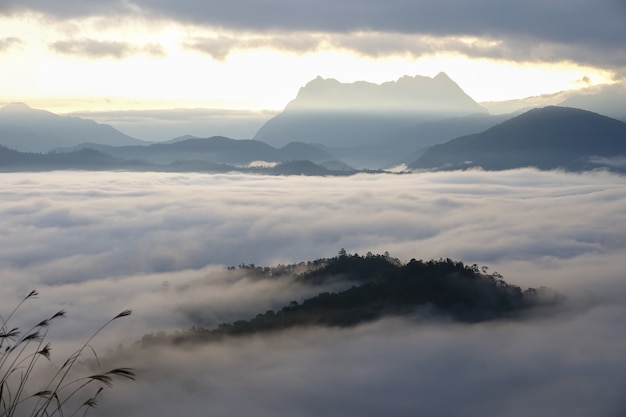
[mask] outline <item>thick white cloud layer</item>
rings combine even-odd
[[[478,171],[400,175],[362,175],[340,178],[105,172],[2,173],[0,216],[0,304],[3,312],[33,287],[42,294],[24,309],[19,320],[38,320],[64,307],[70,317],[52,327],[57,355],[124,308],[132,308],[135,313],[107,330],[94,346],[104,352],[149,333],[246,318],[318,292],[283,280],[262,281],[238,272],[225,271],[223,266],[241,264],[274,265],[334,256],[341,247],[352,253],[388,252],[402,260],[446,257],[487,266],[502,273],[507,281],[523,286],[548,286],[568,296],[569,309],[554,317],[522,322],[466,326],[389,321],[347,330],[311,330],[212,345],[190,351],[159,349],[124,359],[139,370],[140,381],[114,386],[96,411],[102,415],[156,416],[176,413],[187,416],[204,415],[460,415],[505,416],[529,415],[612,416],[624,411],[626,353],[623,255],[626,251],[626,180],[608,173],[569,174],[525,169],[496,173]]]

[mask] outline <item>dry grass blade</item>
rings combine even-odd
[[[12,328],[12,329],[6,332],[4,332],[0,333],[0,338],[14,339],[15,338],[18,336],[19,336],[20,332],[18,328]]]
[[[32,395],[33,397],[37,397],[50,398],[53,393],[49,390],[42,390],[44,391],[40,391]]]
[[[114,321],[115,319],[127,316],[130,316],[132,312],[132,310],[128,309],[126,309],[113,318]]]
[[[92,375],[87,377],[88,379],[98,381],[104,384],[109,387],[111,387],[113,383],[112,378],[109,376],[105,374],[95,374],[97,375]]]
[[[42,340],[42,336],[39,331],[35,331],[35,332],[29,334],[24,337],[21,341],[21,342],[34,341],[38,341]]]
[[[97,353],[94,348],[90,345],[88,346],[92,353],[95,360],[96,360],[98,368],[99,367],[101,367],[101,364],[98,356]]]
[[[47,343],[42,349],[37,352],[39,354],[45,357],[49,360],[51,359],[51,348],[50,343]]]
[[[51,316],[49,320],[52,320],[60,317],[62,318],[66,317],[66,312],[65,310],[61,310],[57,312],[52,316]]]
[[[23,303],[29,299],[32,298],[36,297],[39,293],[35,290],[31,290],[31,292],[25,297],[21,300],[13,310],[6,318],[6,319],[2,316],[0,316],[0,320],[2,323],[2,328],[5,328],[10,321],[13,316]]]
[[[100,387],[95,394],[84,402],[83,405],[94,408],[97,404],[97,398],[99,395],[103,390],[103,389],[104,388]]]
[[[34,298],[38,296],[39,294],[37,290],[33,289],[25,298],[26,299]]]
[[[8,316],[0,316],[0,417],[16,417],[20,416],[45,417],[84,415],[97,404],[97,397],[105,387],[112,387],[114,379],[118,377],[135,380],[135,372],[130,368],[116,368],[104,373],[74,378],[69,373],[86,350],[91,350],[100,370],[100,359],[90,343],[98,334],[114,320],[131,315],[131,310],[125,310],[110,319],[88,337],[85,343],[66,359],[62,366],[45,381],[33,381],[38,360],[42,356],[49,360],[51,359],[51,345],[46,341],[52,320],[66,316],[65,310],[60,310],[47,319],[42,320],[27,331],[7,325],[26,300],[36,298],[39,293],[34,289],[17,304]],[[99,385],[96,394],[87,396],[84,391],[95,382]],[[33,384],[43,384],[39,389],[31,389]],[[68,408],[73,408],[73,413],[66,414]],[[30,391],[35,394],[25,394]],[[77,398],[80,393],[82,399]]]
[[[98,402],[97,403],[97,398],[93,397],[92,397],[88,399],[82,404],[85,406],[90,407],[92,408],[96,406]]]
[[[68,367],[74,363],[79,356],[79,353],[75,353],[75,354],[67,358],[63,365],[62,364],[61,369],[67,368]]]
[[[107,372],[106,374],[108,374],[120,376],[131,380],[135,380],[136,376],[135,371],[131,368],[118,368]]]

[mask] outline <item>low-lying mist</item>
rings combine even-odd
[[[93,345],[105,357],[122,357],[123,364],[138,369],[138,382],[122,382],[106,393],[93,415],[162,416],[176,414],[188,416],[402,415],[527,416],[615,416],[626,411],[626,320],[626,286],[623,257],[626,252],[626,180],[622,177],[602,172],[574,174],[526,169],[494,173],[478,171],[393,175],[361,175],[345,178],[103,172],[70,172],[2,174],[0,225],[1,310],[10,309],[33,287],[41,294],[22,309],[19,321],[37,321],[63,308],[69,316],[52,327],[54,360],[123,308],[133,308],[133,315],[107,329]],[[288,278],[264,280],[224,267],[243,264],[270,265],[296,263],[336,255],[340,248],[358,254],[387,252],[401,260],[450,258],[500,271],[506,281],[524,287],[548,286],[566,296],[567,308],[555,316],[469,325],[389,319],[353,328],[292,330],[279,334],[241,338],[192,348],[166,346],[118,351],[118,346],[128,346],[147,333],[170,332],[200,324],[209,326],[246,318],[316,294],[323,289],[298,285]]]

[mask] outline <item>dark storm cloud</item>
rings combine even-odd
[[[32,11],[39,12],[63,19],[67,18],[114,14],[131,12],[133,9],[129,1],[123,0],[69,0],[61,2],[48,2],[44,0],[8,0],[0,2],[0,12],[4,14],[20,13],[26,11]]]
[[[287,280],[258,280],[242,271],[228,271],[220,265],[288,263],[333,256],[342,246],[352,253],[389,252],[400,259],[449,257],[499,270],[507,281],[523,286],[550,286],[566,296],[566,308],[559,315],[477,325],[389,320],[349,329],[312,329],[237,340],[190,349],[166,346],[124,354],[115,365],[136,367],[139,381],[117,384],[104,397],[93,415],[168,416],[174,413],[187,416],[271,416],[316,415],[369,416],[461,415],[489,417],[546,416],[616,416],[625,411],[626,314],[623,254],[626,249],[626,185],[624,178],[606,173],[571,174],[526,169],[496,173],[476,171],[403,175],[359,175],[348,178],[286,177],[193,174],[64,172],[2,174],[0,217],[0,311],[13,306],[21,295],[36,287],[42,295],[28,303],[21,320],[36,321],[62,308],[68,311],[68,318],[52,326],[54,364],[108,318],[129,307],[134,315],[116,324],[93,343],[102,360],[115,360],[118,343],[130,344],[145,334],[244,319],[317,293]]]
[[[484,50],[471,48],[469,53],[481,56],[526,60],[580,60],[584,63],[617,67],[626,66],[623,41],[626,37],[626,7],[621,0],[603,0],[592,2],[585,0],[533,0],[522,2],[502,2],[491,0],[410,1],[406,0],[333,0],[296,2],[283,0],[261,1],[211,1],[183,0],[175,2],[161,0],[109,1],[73,1],[60,4],[39,0],[9,1],[0,6],[0,12],[8,13],[29,10],[39,11],[62,19],[95,15],[131,15],[171,19],[194,24],[221,28],[227,31],[301,33],[330,33],[334,34],[366,32],[394,34],[417,34],[437,37],[456,36],[478,37],[503,42],[502,46]],[[229,49],[222,41],[221,47],[203,45],[219,58]],[[412,54],[428,46],[420,45],[409,49]],[[388,51],[398,51],[398,45],[390,45]],[[370,48],[361,48],[362,53]]]
[[[187,21],[236,29],[251,30],[279,29],[342,32],[364,30],[410,33],[428,33],[438,35],[500,35],[504,34],[541,36],[546,39],[562,42],[586,40],[615,43],[621,42],[624,31],[622,20],[626,13],[620,1],[604,0],[592,3],[584,0],[560,0],[505,3],[490,0],[468,1],[464,0],[430,1],[393,0],[384,2],[377,0],[348,0],[315,2],[271,1],[231,1],[219,0],[208,3],[195,0],[184,0],[173,2],[161,0],[111,1],[78,1],[64,2],[60,5],[38,0],[4,2],[4,10],[32,9],[62,17],[69,17],[141,10]]]
[[[164,50],[160,44],[147,44],[142,46],[138,46],[128,43],[113,41],[103,41],[91,39],[71,39],[53,42],[48,46],[53,50],[58,53],[70,55],[78,55],[93,58],[113,58],[120,59],[133,54],[142,53],[153,55],[161,56],[165,54]]]

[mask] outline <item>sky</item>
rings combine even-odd
[[[35,323],[63,308],[68,317],[50,326],[54,367],[95,328],[124,309],[131,308],[134,314],[114,323],[91,344],[104,362],[137,368],[138,381],[116,383],[103,397],[92,415],[171,416],[174,412],[187,416],[395,415],[548,416],[562,415],[611,417],[625,413],[626,295],[623,256],[626,246],[626,186],[623,177],[605,172],[569,173],[521,169],[495,173],[480,171],[424,173],[408,175],[361,174],[347,178],[106,172],[3,173],[0,213],[1,315],[34,287],[41,293],[14,316],[19,323]],[[286,280],[259,280],[224,267],[244,263],[268,266],[334,256],[343,247],[350,253],[389,253],[400,260],[449,258],[488,267],[521,288],[548,286],[566,297],[561,311],[555,315],[474,325],[390,319],[350,329],[311,329],[208,345],[189,350],[167,345],[151,350],[117,350],[118,346],[129,346],[145,334],[246,319],[318,292]]]
[[[1,0],[0,5],[0,104],[18,101],[59,113],[182,108],[281,110],[300,88],[318,75],[346,82],[361,80],[379,83],[408,75],[434,76],[443,70],[477,101],[513,99],[598,84],[624,81],[626,74],[626,2],[622,0],[533,0],[512,3],[489,0],[328,0],[310,1],[274,0],[220,0],[208,2],[196,0],[73,0],[58,2],[39,0]]]

